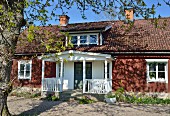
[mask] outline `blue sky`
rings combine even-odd
[[[103,21],[108,20],[107,16],[106,16],[102,13],[101,13],[98,15],[93,12],[89,10],[85,11],[85,16],[86,14],[87,19],[83,19],[79,10],[77,10],[76,6],[74,6],[69,10],[67,10],[68,14],[67,14],[70,18],[69,23],[75,23],[90,22]],[[160,15],[159,14],[163,17],[170,17],[170,7],[166,5],[163,1],[164,0],[145,0],[147,5],[148,6],[152,6],[152,4],[156,4],[157,2],[161,3],[161,5],[158,9],[157,7],[156,13],[156,16]],[[59,21],[50,21],[49,23],[53,25],[59,24]],[[59,14],[60,11],[55,11],[58,12],[58,15],[61,15],[61,13]],[[112,20],[117,20],[117,17],[116,17]]]
[[[87,19],[85,20],[86,19],[82,19],[80,12],[75,8],[77,7],[73,7],[70,11],[69,10],[67,15],[71,18],[70,19],[69,23],[73,23],[86,22],[91,22],[96,21],[107,20],[108,18],[102,14],[102,13],[98,15],[91,11],[86,11],[86,15]],[[163,0],[146,0],[146,4],[149,6],[153,5],[152,4],[157,2],[158,1],[162,4],[161,5],[158,9],[157,8],[156,15],[160,15],[159,14],[163,17],[170,17],[170,7],[166,5],[163,1]]]

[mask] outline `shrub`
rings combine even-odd
[[[115,92],[116,100],[119,101],[124,102],[125,100],[124,89],[125,88],[122,87],[118,88]]]
[[[117,96],[112,92],[110,92],[106,94],[105,97],[106,98],[115,98]]]
[[[49,94],[45,99],[49,101],[58,101],[59,99],[59,97],[54,96],[56,95]]]
[[[165,99],[154,97],[142,96],[138,97],[135,95],[125,95],[125,101],[129,103],[145,104],[170,104],[170,99]]]
[[[84,96],[80,99],[79,100],[79,104],[88,104],[96,102],[89,97],[91,96]]]

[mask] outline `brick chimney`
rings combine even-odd
[[[129,9],[125,9],[125,16],[127,20],[133,21],[134,19],[134,9],[132,8],[127,8]]]
[[[66,26],[69,22],[70,17],[69,17],[66,15],[62,15],[59,17],[60,25],[61,26]]]

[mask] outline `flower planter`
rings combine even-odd
[[[108,103],[112,103],[110,104],[115,103],[116,103],[116,98],[105,98],[105,101]]]

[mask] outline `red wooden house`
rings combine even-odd
[[[26,86],[36,88],[40,88],[44,91],[61,91],[71,89],[81,89],[85,93],[106,93],[121,87],[128,91],[157,92],[170,92],[170,22],[170,18],[162,18],[158,20],[158,25],[155,25],[153,19],[146,20],[142,19],[136,20],[131,20],[133,24],[132,28],[130,24],[123,21],[107,21],[84,23],[69,24],[69,17],[65,15],[60,17],[60,23],[61,29],[56,26],[52,26],[40,27],[56,35],[60,32],[68,32],[71,37],[71,40],[64,36],[65,46],[70,42],[75,46],[60,53],[58,53],[58,58],[55,57],[55,52],[47,53],[45,48],[41,47],[41,41],[36,36],[32,43],[25,41],[25,45],[21,45],[19,40],[16,49],[16,58],[13,62],[11,77],[15,86]],[[42,56],[44,52],[46,57]],[[56,62],[59,58],[60,62]],[[68,60],[65,63],[64,59]],[[71,57],[70,54],[74,54]]]

